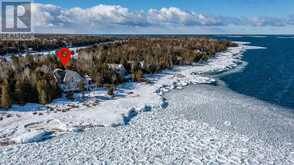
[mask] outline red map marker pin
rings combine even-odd
[[[72,51],[68,48],[61,48],[61,49],[56,51],[56,55],[64,66],[71,60],[72,55]]]

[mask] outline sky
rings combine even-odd
[[[68,8],[76,7],[78,6],[82,8],[88,8],[94,6],[98,4],[119,5],[126,7],[131,10],[147,10],[151,8],[173,7],[177,7],[186,10],[195,11],[203,13],[212,14],[217,14],[231,16],[229,15],[244,16],[286,16],[294,13],[294,0],[283,0],[281,3],[281,0],[139,0],[89,0],[83,0],[85,1],[77,0],[33,0],[37,3],[53,4]]]
[[[33,19],[34,31],[38,32],[55,33],[83,33],[106,34],[294,34],[294,0],[35,0],[32,8],[33,14]]]

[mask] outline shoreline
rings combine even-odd
[[[0,163],[5,164],[39,164],[50,163],[57,164],[61,162],[65,164],[92,164],[155,164],[159,163],[164,164],[207,164],[211,163],[253,164],[294,164],[294,157],[293,144],[287,144],[283,147],[278,147],[269,143],[263,139],[255,139],[250,135],[245,135],[230,129],[237,125],[234,121],[230,122],[226,122],[220,121],[216,127],[213,123],[194,118],[195,111],[204,111],[208,108],[201,106],[206,103],[212,107],[216,106],[228,108],[228,104],[236,104],[240,101],[248,100],[247,104],[254,105],[249,97],[242,96],[233,92],[224,90],[207,90],[206,87],[219,89],[219,86],[215,87],[210,85],[196,85],[197,92],[190,92],[187,96],[182,94],[185,90],[192,91],[194,84],[182,90],[176,90],[170,94],[175,97],[170,100],[170,106],[166,109],[158,109],[142,114],[132,120],[128,126],[117,128],[92,128],[82,133],[67,134],[41,143],[27,144],[5,147],[0,150]],[[233,102],[221,101],[229,95]],[[233,109],[239,117],[242,117],[242,111]],[[200,97],[189,97],[191,93],[195,94]],[[225,129],[218,129],[220,125],[224,125]],[[253,120],[264,122],[257,117]],[[179,94],[182,98],[180,103],[178,100]],[[199,105],[190,107],[191,103]],[[213,98],[208,93],[213,92]],[[261,101],[256,100],[254,101],[266,104]],[[247,124],[255,124],[248,122]]]
[[[225,72],[240,65],[242,53],[247,49],[256,48],[248,45],[250,43],[244,43],[238,42],[239,47],[230,48],[225,52],[219,53],[205,64],[192,66],[177,66],[171,70],[165,70],[157,74],[149,75],[145,77],[154,84],[134,83],[126,83],[119,85],[116,95],[120,96],[114,99],[107,98],[106,91],[102,89],[87,94],[95,99],[102,98],[95,107],[82,106],[78,103],[68,102],[71,106],[75,105],[79,108],[72,108],[69,112],[59,113],[44,111],[38,111],[44,115],[32,115],[32,108],[40,109],[37,104],[29,104],[26,111],[23,110],[26,106],[22,107],[17,106],[15,111],[9,112],[13,117],[0,122],[3,129],[0,132],[0,137],[11,140],[15,143],[25,143],[37,141],[42,141],[46,133],[50,132],[50,137],[54,137],[69,132],[77,132],[88,127],[103,127],[127,125],[130,120],[137,115],[143,112],[149,111],[154,108],[166,108],[169,102],[162,98],[164,93],[174,89],[182,89],[190,84],[205,84],[216,83],[216,80],[208,75],[212,73]],[[65,103],[63,99],[57,99],[48,106],[63,108]],[[94,100],[88,100],[91,104]],[[17,108],[23,109],[18,112]],[[127,94],[132,92],[132,96]]]
[[[90,128],[81,133],[69,133],[40,143],[18,144],[0,148],[0,163],[7,164],[43,164],[44,162],[72,164],[78,162],[99,164],[103,163],[144,164],[164,163],[175,164],[185,163],[192,164],[226,163],[241,164],[273,164],[277,163],[294,164],[293,136],[289,130],[293,130],[294,121],[290,117],[286,118],[272,110],[280,107],[251,97],[236,93],[225,86],[220,85],[214,86],[201,83],[192,83],[203,79],[204,75],[187,74],[209,69],[203,67],[212,65],[190,67],[176,67],[173,72],[166,71],[157,76],[149,76],[156,82],[153,87],[158,90],[155,99],[162,96],[167,98],[169,106],[164,109],[159,106],[149,107],[142,107],[147,111],[137,112],[135,107],[130,116],[138,116],[128,122],[128,126],[123,126],[118,128],[108,127],[103,128],[99,127]],[[140,89],[146,94],[151,91],[146,86],[152,84],[135,84],[136,87],[130,86],[134,89]],[[179,80],[175,83],[183,85],[184,90],[174,90],[169,85],[176,85],[169,80]],[[231,71],[239,70],[242,65],[231,65]],[[122,99],[105,101],[105,106],[111,102],[129,98],[120,98]],[[206,78],[211,81],[214,77],[209,73]],[[239,60],[239,56],[232,56]],[[280,121],[278,124],[275,120]],[[189,77],[185,77],[186,73]]]

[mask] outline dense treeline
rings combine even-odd
[[[57,84],[55,79],[53,73],[54,68],[58,67],[62,67],[54,56],[37,56],[35,57],[31,56],[21,57],[17,57],[13,56],[10,62],[2,61],[0,63],[0,77],[1,89],[0,93],[1,99],[1,107],[9,108],[12,102],[19,104],[24,104],[30,102],[45,104],[49,102],[56,97],[60,96],[60,91]]]
[[[143,73],[154,73],[160,70],[173,67],[175,65],[190,64],[202,60],[204,61],[218,52],[226,50],[230,46],[236,46],[228,41],[220,41],[203,38],[131,38],[126,40],[120,40],[107,45],[96,45],[92,47],[80,50],[77,61],[72,60],[65,68],[76,71],[82,75],[88,74],[98,86],[106,86],[113,90],[113,86],[126,80],[124,76],[108,65],[121,64],[133,81],[143,81]],[[13,56],[10,61],[0,60],[0,107],[9,108],[12,103],[23,104],[30,102],[45,104],[50,102],[53,99],[60,96],[61,92],[55,79],[53,73],[54,69],[63,67],[55,56],[30,56],[18,57]]]
[[[8,40],[4,41],[0,40],[0,54],[3,55],[9,54],[24,53],[30,51],[34,51],[36,52],[52,50],[57,49],[62,47],[66,47],[70,46],[77,47],[90,45],[103,42],[108,42],[113,41],[113,37],[100,36],[90,35],[53,35],[38,34],[34,35],[34,40],[13,41],[13,40],[8,41]]]
[[[101,46],[96,46],[86,49],[81,50],[79,54],[79,59],[77,63],[77,70],[81,73],[91,75],[98,84],[111,83],[116,83],[110,79],[114,79],[117,80],[116,76],[112,73],[108,71],[106,64],[122,64],[132,76],[134,80],[140,80],[143,73],[153,73],[163,69],[170,68],[176,65],[189,65],[195,62],[204,61],[215,54],[217,52],[225,51],[229,46],[236,46],[235,44],[228,41],[220,41],[203,38],[137,38],[139,39],[133,38],[126,41],[115,42],[114,44]]]

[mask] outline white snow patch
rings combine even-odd
[[[228,127],[232,125],[233,124],[229,121],[225,121],[224,124],[224,125]]]
[[[44,131],[33,131],[35,132],[30,132],[22,134],[15,138],[12,138],[12,142],[13,141],[16,143],[23,143],[21,144],[28,143],[39,142],[47,139],[50,138],[51,134],[50,132]]]

